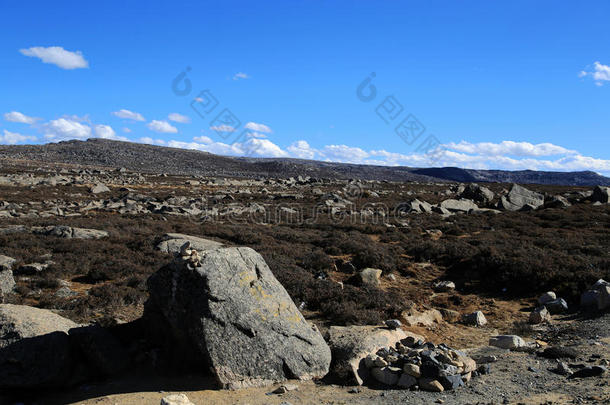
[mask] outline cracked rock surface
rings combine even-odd
[[[309,379],[324,376],[328,371],[331,359],[330,349],[319,332],[306,321],[296,307],[286,291],[273,275],[262,257],[249,247],[223,248],[206,252],[196,268],[179,258],[153,275],[149,280],[150,300],[147,307],[149,311],[158,311],[167,322],[176,341],[200,353],[210,369],[223,388],[238,388],[267,385],[288,379]]]

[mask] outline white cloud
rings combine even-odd
[[[4,144],[13,145],[30,141],[36,141],[37,138],[34,136],[23,135],[18,133],[10,132],[5,129],[3,135],[0,135],[0,144]]]
[[[194,141],[199,143],[206,144],[211,144],[215,142],[210,138],[206,136],[199,136],[201,137],[197,137],[193,138]]]
[[[131,129],[127,127],[123,127],[122,130],[125,133],[131,133],[132,131]]]
[[[289,156],[287,152],[283,150],[277,145],[267,139],[250,138],[240,146],[245,153],[251,156],[270,157],[287,157]]]
[[[171,113],[168,115],[168,119],[171,121],[177,122],[180,123],[190,123],[191,121],[191,119],[187,116],[176,113]]]
[[[271,128],[266,125],[258,123],[250,122],[248,122],[245,126],[246,129],[249,129],[257,132],[266,133],[270,133],[272,132]]]
[[[307,141],[300,140],[291,144],[287,149],[290,154],[295,157],[303,159],[313,159],[318,151],[312,148],[311,148]]]
[[[139,113],[124,109],[119,110],[111,113],[116,116],[123,119],[127,119],[135,121],[145,121],[145,118]]]
[[[117,136],[114,130],[110,126],[106,125],[100,125],[102,124],[94,126],[94,131],[95,137],[107,139],[126,141],[129,141],[129,139],[125,137],[121,136]]]
[[[92,131],[90,127],[75,120],[66,118],[61,118],[50,121],[43,125],[43,132],[45,133],[45,137],[49,140],[85,139],[91,136]]]
[[[594,71],[584,71],[584,70],[579,73],[579,77],[591,76],[595,82],[597,86],[602,86],[605,82],[610,81],[610,66],[602,64],[597,60],[594,64]]]
[[[6,113],[4,114],[4,118],[6,121],[18,123],[33,124],[37,121],[41,119],[39,118],[26,116],[20,112],[14,111],[10,111],[12,112]]]
[[[154,139],[150,137],[140,137],[138,141],[139,143],[143,143],[148,144],[165,146],[166,144],[167,143],[163,140],[159,139]]]
[[[460,143],[450,143],[443,146],[448,149],[466,153],[475,154],[490,155],[494,156],[499,155],[510,155],[523,157],[526,156],[548,156],[564,154],[574,154],[578,152],[571,150],[549,143],[533,144],[526,142],[503,141],[499,143],[494,143],[486,142],[473,144],[462,140]]]
[[[73,52],[65,50],[63,47],[55,46],[51,47],[33,47],[25,49],[20,49],[19,52],[26,56],[39,58],[44,63],[49,64],[53,64],[63,69],[70,70],[80,68],[86,68],[89,66],[87,62],[80,51]]]
[[[176,133],[178,132],[177,128],[173,126],[169,123],[167,121],[153,120],[151,122],[147,124],[147,126],[150,130],[161,133]]]
[[[247,74],[242,72],[238,72],[233,76],[233,80],[237,80],[248,79],[251,77]]]
[[[212,126],[208,129],[218,132],[234,132],[237,130],[232,126],[222,124],[224,125]]]

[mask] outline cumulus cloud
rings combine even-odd
[[[101,125],[96,125],[94,128],[94,133],[95,137],[107,139],[126,141],[129,141],[129,139],[125,137],[121,136],[117,136],[113,128],[107,125],[103,125],[99,124]]]
[[[192,121],[191,120],[188,116],[182,115],[178,113],[171,113],[168,115],[168,119],[171,121],[172,121],[180,123],[189,123]]]
[[[592,71],[586,71],[584,70],[579,73],[579,77],[585,77],[590,76],[595,81],[596,85],[601,86],[605,83],[604,82],[610,81],[610,66],[602,64],[597,60],[594,64]]]
[[[132,131],[131,129],[127,127],[123,127],[122,130],[125,133],[131,133]]]
[[[139,113],[135,112],[125,109],[121,109],[121,110],[113,112],[111,113],[116,116],[123,119],[127,119],[135,121],[145,121],[145,118]]]
[[[92,132],[89,126],[75,120],[67,118],[61,118],[50,121],[43,125],[43,131],[46,139],[53,141],[76,139],[85,139],[90,137]]]
[[[0,137],[0,144],[13,145],[30,141],[36,141],[37,138],[35,136],[23,135],[18,133],[10,132],[6,130],[3,130],[3,134]]]
[[[206,144],[212,144],[214,141],[210,138],[206,136],[199,136],[201,137],[197,137],[193,138],[194,141],[199,143]]]
[[[165,121],[157,120],[152,120],[151,122],[147,124],[147,126],[150,130],[161,133],[177,133],[178,131],[176,127],[172,126],[169,122]]]
[[[4,118],[6,121],[18,123],[33,124],[37,121],[41,119],[39,118],[26,116],[20,112],[14,111],[9,112],[4,114]]]
[[[76,51],[74,52],[65,50],[63,47],[55,46],[50,47],[33,47],[25,49],[20,49],[19,52],[26,56],[39,58],[44,63],[49,64],[53,64],[63,69],[69,70],[81,68],[86,68],[89,66],[87,62],[80,51]]]
[[[270,133],[272,132],[271,128],[266,125],[258,123],[252,122],[248,122],[245,126],[246,129],[249,129],[257,132],[264,133]]]
[[[566,149],[560,146],[548,143],[533,144],[526,142],[503,141],[499,143],[495,143],[485,142],[476,144],[463,141],[459,143],[451,143],[444,145],[445,148],[461,152],[473,154],[490,155],[494,156],[501,155],[509,155],[525,157],[526,156],[548,156],[564,154],[574,154],[578,152]]]
[[[303,140],[300,140],[293,143],[289,146],[287,148],[288,151],[292,156],[303,159],[313,159],[318,151],[312,148],[311,148],[308,142]]]
[[[160,139],[154,139],[150,137],[142,137],[137,141],[140,143],[155,145],[165,146],[167,144],[164,140]]]
[[[242,72],[238,72],[233,76],[233,80],[241,80],[248,79],[251,77],[247,74]]]

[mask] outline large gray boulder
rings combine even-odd
[[[502,196],[498,204],[498,208],[506,210],[513,211],[532,209],[536,209],[544,204],[544,195],[527,189],[517,184],[513,184],[507,196]]]
[[[596,202],[604,203],[608,203],[609,201],[610,191],[610,187],[608,187],[596,186],[593,191],[593,193],[591,197],[591,201]]]
[[[471,210],[476,210],[479,208],[472,200],[466,199],[458,199],[460,200],[452,199],[442,201],[439,205],[440,207],[448,210],[452,212],[468,212]]]
[[[0,388],[7,389],[16,389],[64,386],[72,377],[73,358],[69,342],[68,330],[79,325],[50,311],[21,305],[0,304]]]
[[[148,282],[150,298],[144,315],[154,319],[160,315],[167,324],[175,345],[208,361],[200,366],[210,369],[222,387],[230,389],[266,385],[289,379],[308,379],[324,376],[328,371],[331,359],[330,349],[318,331],[304,319],[281,284],[276,280],[262,257],[249,247],[213,249],[200,255],[190,250],[151,276]]]
[[[217,249],[224,246],[222,243],[211,240],[189,235],[177,233],[168,233],[163,236],[161,241],[156,245],[156,249],[169,254],[175,254],[179,252],[181,247],[187,242],[190,242],[190,247],[200,252]]]
[[[493,200],[494,194],[491,190],[487,188],[474,183],[466,185],[460,196],[463,198],[472,200],[483,205],[488,204]]]
[[[16,259],[7,256],[1,255],[0,256],[0,271],[12,270],[13,265],[16,261]]]
[[[0,304],[0,348],[6,347],[12,343],[25,338],[48,334],[54,332],[62,332],[66,333],[71,329],[79,325],[48,310],[22,305],[4,304]]]
[[[586,310],[601,311],[610,308],[610,283],[600,278],[596,283],[592,285],[590,289],[584,292],[581,296],[580,304],[581,308]]]
[[[59,226],[32,227],[30,231],[35,234],[54,236],[65,238],[88,239],[99,239],[109,236],[108,232],[100,230],[83,228],[73,228],[68,226],[58,225]]]

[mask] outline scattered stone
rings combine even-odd
[[[402,324],[399,320],[395,319],[390,319],[392,320],[386,320],[385,323],[386,326],[391,329],[397,329],[401,327],[402,325]]]
[[[405,311],[401,314],[401,318],[407,326],[425,326],[429,327],[436,323],[440,323],[443,321],[443,317],[439,311],[435,309],[430,309],[422,312],[416,311],[418,310]]]
[[[475,326],[480,327],[478,326],[483,326],[487,324],[487,321],[484,315],[481,311],[476,311],[476,312],[466,315],[463,318],[463,322],[468,325]]]
[[[608,187],[596,186],[593,191],[593,193],[591,197],[591,201],[593,202],[608,203],[610,200],[609,201],[610,191],[610,187]]]
[[[420,389],[427,391],[436,392],[443,392],[444,388],[442,384],[437,380],[429,378],[422,378],[418,380]]]
[[[194,405],[185,394],[172,394],[161,399],[160,405]]]
[[[439,310],[442,316],[442,319],[450,323],[454,323],[459,321],[461,316],[459,312],[457,311],[444,308],[442,308]]]
[[[494,337],[490,338],[489,345],[504,349],[514,349],[525,346],[525,343],[522,338],[516,335],[499,335]]]
[[[549,312],[546,308],[546,307],[542,306],[542,307],[537,308],[529,314],[529,323],[531,324],[535,324],[548,323],[552,321],[552,318]]]
[[[274,394],[282,394],[292,391],[298,390],[298,386],[294,384],[284,384],[286,385],[282,385],[274,390],[274,391],[271,392]]]
[[[401,375],[396,384],[399,387],[404,389],[408,389],[416,385],[417,383],[417,379],[413,376],[405,373]]]
[[[444,389],[445,390],[453,390],[458,388],[464,386],[464,382],[461,376],[462,375],[456,374],[458,375],[452,375],[440,377],[438,381],[440,382]]]
[[[581,308],[585,310],[602,311],[610,307],[610,283],[600,278],[596,283],[591,286],[589,290],[585,291],[581,296],[580,303]]]
[[[490,203],[494,199],[494,194],[491,190],[487,188],[474,183],[472,183],[465,186],[464,191],[460,194],[461,198],[470,199],[474,201],[485,205]]]
[[[92,187],[91,186],[90,192],[94,194],[98,194],[103,193],[111,191],[110,190],[107,186],[101,183],[99,183]]]
[[[361,385],[369,376],[371,368],[388,365],[385,361],[382,365],[374,361],[379,357],[374,354],[383,347],[394,347],[397,343],[410,337],[414,340],[423,340],[422,336],[406,332],[401,329],[391,330],[385,327],[367,326],[331,326],[327,336],[327,340],[332,352],[332,361],[330,374],[335,378],[345,384],[356,384]]]
[[[453,199],[443,200],[439,205],[440,207],[445,209],[451,212],[468,212],[471,210],[478,210],[479,208],[472,200],[464,199],[457,200]]]
[[[385,385],[391,386],[396,385],[399,379],[401,370],[400,368],[387,366],[382,368],[376,367],[371,370],[372,377],[379,382]]]
[[[567,376],[572,374],[572,370],[570,368],[567,364],[563,362],[559,362],[556,368],[550,370],[553,372],[560,375],[565,375]]]
[[[544,204],[544,197],[541,193],[534,192],[516,184],[513,184],[507,196],[502,196],[498,204],[497,208],[512,211],[516,211],[525,209],[527,210],[536,209]]]
[[[546,307],[550,314],[554,315],[556,314],[560,314],[565,312],[568,310],[568,306],[567,302],[563,299],[559,298],[554,300],[546,302],[544,305]]]
[[[380,284],[380,278],[383,270],[371,268],[366,268],[359,272],[359,277],[362,284],[367,286],[378,287]]]
[[[451,281],[441,281],[434,284],[434,290],[440,292],[445,292],[450,291],[455,289],[456,287],[455,283]]]
[[[13,265],[16,261],[16,259],[7,256],[1,255],[0,256],[0,271],[12,270]]]

